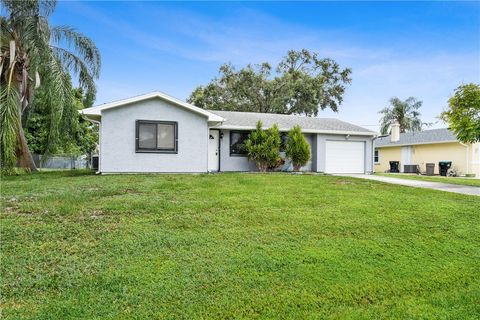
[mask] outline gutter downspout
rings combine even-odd
[[[469,172],[471,171],[470,164],[471,166],[469,159],[470,158],[469,155],[469,145],[465,144],[461,142],[459,142],[459,144],[465,147],[466,147],[466,171],[468,171],[463,174],[471,173]]]
[[[372,169],[371,174],[375,173],[375,163],[374,159],[375,155],[375,143],[374,143],[376,139],[380,136],[376,135],[372,137],[372,153],[371,157]]]

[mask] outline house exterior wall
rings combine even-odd
[[[207,117],[192,112],[160,99],[155,98],[112,109],[102,111],[101,139],[100,156],[101,172],[105,173],[114,172],[192,172],[207,172],[208,132],[208,124]],[[154,153],[136,153],[135,146],[136,120],[174,121],[178,123],[178,154]]]
[[[253,171],[257,171],[256,167],[254,162],[248,160],[248,156],[230,155],[230,130],[221,130],[221,133],[223,133],[223,137],[220,141],[220,171],[231,172],[235,171],[244,172]]]
[[[209,130],[207,117],[196,113],[159,98],[153,98],[118,107],[103,110],[100,131],[100,148],[99,171],[103,173],[132,173],[147,172],[170,173],[197,173],[208,172],[208,154]],[[178,135],[178,153],[136,153],[136,120],[165,121],[172,121],[177,123]],[[325,170],[325,148],[327,140],[346,141],[345,135],[325,134],[309,134],[304,135],[311,148],[311,158],[307,165],[301,168],[301,171],[308,171],[321,172]],[[257,171],[255,163],[249,160],[246,156],[230,155],[230,130],[221,129],[222,137],[220,141],[220,171]],[[352,136],[347,140],[365,142],[365,172],[372,172],[372,137],[366,136]],[[281,170],[293,170],[291,163],[287,160]]]
[[[316,134],[316,154],[314,158],[316,159],[316,164],[312,165],[316,172],[324,172],[326,165],[326,141],[356,141],[365,142],[365,173],[369,173],[373,172],[373,137],[369,136],[350,136],[347,140],[345,135],[321,134]]]
[[[439,174],[439,169],[438,162],[443,160],[452,161],[452,166],[462,174],[469,173],[475,173],[480,176],[480,160],[479,155],[480,151],[479,144],[467,145],[463,145],[458,142],[444,143],[418,145],[411,145],[411,164],[419,165],[421,173],[426,171],[426,163],[435,163],[435,174]],[[401,161],[401,147],[383,147],[379,149],[379,163],[375,165],[375,172],[383,172],[389,169],[389,161]],[[402,163],[399,164],[403,167]]]
[[[382,173],[388,171],[386,170],[390,170],[390,166],[389,162],[392,161],[401,161],[401,147],[389,147],[387,148],[377,148],[379,151],[378,156],[379,154],[379,162],[375,163],[374,166],[374,171],[378,173]]]
[[[426,171],[426,163],[435,163],[435,174],[439,174],[439,169],[438,162],[444,160],[452,161],[452,166],[463,173],[466,171],[467,157],[467,148],[458,143],[448,143],[444,144],[440,144],[418,145],[412,146],[412,164],[416,164],[420,166],[420,171],[422,172]]]
[[[469,147],[469,156],[471,160],[469,167],[470,171],[466,173],[475,173],[477,178],[480,178],[480,143],[475,143],[477,144],[471,144]]]
[[[252,161],[248,160],[248,156],[230,155],[230,130],[222,129],[223,137],[220,143],[220,171],[229,172],[242,172],[257,171],[256,164]],[[316,146],[312,146],[313,142],[314,135],[310,134],[305,134],[305,137],[311,148],[313,155],[313,150],[316,150]],[[305,166],[300,169],[302,171],[312,171],[312,160],[310,160]],[[281,169],[284,170],[291,170],[293,169],[290,163],[287,161]],[[281,153],[281,156],[284,157],[284,153]]]

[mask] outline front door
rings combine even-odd
[[[219,171],[219,161],[220,157],[219,142],[219,130],[209,130],[209,138],[208,159],[208,171],[213,172],[211,171],[215,172]]]

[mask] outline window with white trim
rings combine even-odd
[[[379,151],[377,148],[374,152],[374,163],[379,163]]]

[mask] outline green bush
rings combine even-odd
[[[458,139],[459,140],[464,143],[473,143],[480,142],[480,84],[469,83],[471,84],[461,85],[456,89],[454,95],[448,100],[448,109],[441,114],[440,118],[448,125],[450,130],[455,133]]]
[[[289,131],[285,151],[287,157],[291,159],[293,166],[294,171],[297,171],[309,161],[310,157],[310,147],[303,134],[301,130],[300,126],[296,125]]]
[[[262,121],[257,121],[256,130],[251,132],[248,139],[245,142],[245,147],[248,153],[249,159],[255,161],[258,171],[265,172],[270,168],[276,167],[279,162],[280,156],[279,152],[281,140],[278,127],[275,123],[271,128],[264,130],[262,128]]]

